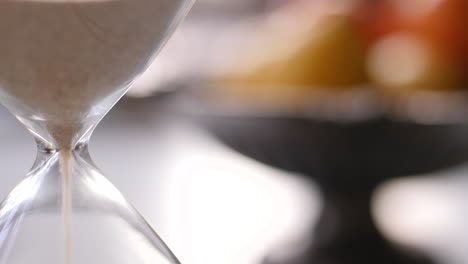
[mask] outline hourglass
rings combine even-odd
[[[91,160],[88,151],[88,142],[94,129],[102,118],[128,89],[135,78],[145,69],[193,4],[193,0],[8,0],[0,3],[0,102],[18,118],[34,136],[38,147],[37,160],[27,176],[4,200],[0,209],[0,264],[38,263],[59,264],[105,263],[110,264],[164,264],[180,263],[160,238],[114,186],[104,177]]]

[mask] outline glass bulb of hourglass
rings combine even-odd
[[[38,144],[38,154],[36,162],[26,178],[9,195],[0,206],[0,264],[46,263],[80,264],[84,263],[133,264],[160,264],[179,263],[172,253],[146,222],[94,165],[88,153],[88,142],[92,132],[102,118],[126,91],[137,75],[143,71],[189,9],[194,0],[9,0],[0,2],[0,100],[33,134]]]

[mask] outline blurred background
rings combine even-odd
[[[153,226],[183,263],[199,264],[412,263],[468,264],[468,208],[466,194],[468,183],[467,85],[468,81],[468,1],[461,0],[198,0],[194,9],[157,59],[139,79],[128,95],[106,117],[93,136],[91,150],[94,160],[116,186]],[[0,132],[2,180],[0,194],[3,198],[26,174],[35,157],[34,141],[27,132],[5,109],[0,108]]]

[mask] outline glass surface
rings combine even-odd
[[[27,128],[35,137],[38,147],[38,154],[35,164],[27,176],[8,196],[0,206],[0,263],[16,264],[27,263],[57,263],[162,264],[179,262],[164,243],[146,222],[94,165],[88,152],[88,143],[92,132],[102,118],[128,89],[133,81],[149,64],[193,4],[192,0],[26,0],[22,1],[0,1],[0,58],[0,102],[10,110]]]

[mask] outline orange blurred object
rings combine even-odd
[[[463,73],[466,73],[466,66],[468,66],[468,21],[467,17],[468,13],[468,1],[464,0],[443,0],[439,5],[426,15],[420,19],[416,25],[414,30],[435,47],[445,57],[450,61],[454,62]]]
[[[372,0],[374,1],[364,0],[361,4],[355,11],[355,17],[363,30],[364,36],[370,46],[387,35],[394,33],[405,33],[412,34],[426,43],[443,62],[453,65],[461,77],[467,73],[468,59],[468,19],[465,18],[468,14],[468,1],[464,0]]]

